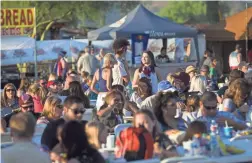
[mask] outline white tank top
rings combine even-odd
[[[230,56],[230,64],[229,62],[230,66],[230,67],[234,67],[239,65],[238,58],[237,59],[238,53],[239,52],[235,52],[235,51],[231,53]]]

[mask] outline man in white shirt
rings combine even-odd
[[[92,77],[93,76],[97,68],[99,68],[100,65],[99,62],[94,54],[90,54],[90,51],[93,51],[93,47],[86,47],[85,49],[85,53],[83,54],[82,55],[79,59],[77,63],[78,72],[81,74],[81,72],[85,71],[89,73]]]
[[[116,39],[113,44],[113,48],[115,52],[115,56],[117,61],[117,63],[112,70],[113,73],[112,78],[113,76],[113,81],[112,85],[117,85],[117,84],[126,86],[130,80],[129,70],[127,62],[125,59],[125,55],[127,51],[127,47],[129,44],[129,42],[125,39]]]
[[[33,143],[32,142],[32,138],[35,131],[36,120],[32,114],[27,112],[25,113],[22,112],[12,116],[10,123],[11,135],[13,138],[13,145],[9,147],[4,148],[1,153],[3,161],[7,163],[18,163],[16,162],[25,163],[49,163],[51,162],[48,153],[41,151],[39,147]]]

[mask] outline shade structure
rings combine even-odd
[[[251,25],[252,19],[252,7],[248,8],[248,9],[231,16],[227,18],[226,19],[226,24],[225,29],[228,31],[235,33],[235,39],[237,40],[241,39],[241,37],[245,35],[247,28],[248,25],[249,34],[251,35],[252,23]]]
[[[122,18],[116,22],[112,24],[108,25],[96,30],[89,32],[88,33],[88,39],[91,40],[110,40],[118,38],[131,38],[132,33],[133,34],[149,34],[150,38],[159,39],[165,38],[188,37],[195,37],[197,34],[197,30],[194,28],[187,27],[176,23],[171,21],[171,20],[160,17],[156,15],[147,9],[142,5],[140,4],[133,10],[127,15]]]

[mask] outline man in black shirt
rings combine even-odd
[[[79,97],[75,96],[69,96],[65,99],[64,104],[64,116],[58,120],[52,121],[48,124],[43,133],[41,140],[41,144],[45,147],[46,147],[51,151],[59,142],[57,133],[58,127],[65,124],[68,121],[74,120],[81,121],[82,119],[82,117],[86,110],[86,108],[84,108],[83,102]],[[85,126],[86,122],[87,121],[82,121]],[[83,125],[83,129],[84,131],[84,127]]]

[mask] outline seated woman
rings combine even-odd
[[[181,70],[177,70],[179,71],[175,73],[169,73],[167,77],[167,81],[169,81],[172,85],[174,87],[180,92],[178,93],[183,93],[188,91],[189,87],[190,80],[190,76],[186,73]]]
[[[121,85],[113,85],[111,89],[111,90],[115,90],[121,92],[123,96],[125,103],[124,102],[123,112],[124,116],[131,116],[135,114],[139,109],[137,105],[134,101],[129,100],[129,97],[126,91],[125,92],[125,87]]]
[[[165,92],[167,93],[160,92],[159,95],[159,100],[158,98],[159,103],[154,109],[154,113],[158,120],[161,126],[162,130],[163,131],[170,130],[172,129],[184,131],[187,127],[187,125],[186,123],[181,117],[175,118],[178,106],[177,104],[178,100],[178,93],[176,92]]]
[[[175,147],[172,143],[168,136],[161,132],[158,125],[157,121],[154,115],[151,111],[146,109],[142,109],[135,114],[133,121],[133,126],[136,127],[143,127],[149,131],[151,133],[154,140],[154,154],[162,158],[172,157],[173,156],[177,156],[176,148]]]
[[[98,150],[102,147],[102,144],[106,144],[106,139],[108,135],[108,128],[102,123],[98,121],[90,121],[92,122],[88,122],[85,127],[85,131],[87,135],[89,144],[94,148]]]
[[[140,79],[139,78],[138,87],[136,89],[135,93],[134,91],[131,97],[130,101],[135,102],[137,105],[139,109],[141,106],[142,101],[143,101],[148,97],[152,95],[152,87],[150,83],[149,79],[148,79],[144,77]]]
[[[158,82],[162,80],[162,78],[160,74],[160,69],[156,66],[153,53],[150,51],[145,51],[147,52],[143,52],[142,58],[141,60],[141,64],[140,68],[136,69],[132,83],[133,87],[135,88],[138,86],[139,80],[140,79],[143,77],[150,79],[150,81],[152,88],[152,92],[153,94],[157,93],[157,86]]]
[[[114,65],[115,63],[116,65],[116,60],[114,56],[110,53],[109,53],[105,55],[103,60],[103,64],[102,68],[99,69],[95,72],[91,86],[91,89],[94,93],[99,94],[101,92],[107,92],[111,89],[112,81],[112,69]],[[95,89],[97,88],[95,87],[97,82],[98,82],[99,90]]]
[[[51,96],[47,98],[44,105],[43,111],[40,118],[37,120],[37,124],[48,124],[50,121],[58,119],[62,116],[63,109],[62,100],[57,96]]]
[[[118,91],[112,91],[108,93],[105,98],[105,103],[100,109],[97,113],[98,117],[98,118],[102,123],[108,127],[109,127],[110,131],[113,132],[115,126],[119,124],[123,123],[123,113],[124,99],[122,94]]]
[[[68,121],[63,127],[61,134],[62,143],[63,151],[66,151],[66,159],[68,163],[105,163],[105,160],[97,150],[91,147],[92,146],[88,143],[88,139],[83,128],[83,126],[80,122],[74,121]]]
[[[1,109],[4,109],[5,108],[9,110],[6,110],[6,113],[12,112],[11,111],[16,109],[19,108],[17,93],[16,87],[11,83],[9,83],[5,85],[3,91],[1,95]],[[3,114],[5,113],[2,113],[2,116],[4,116]]]
[[[245,103],[247,103],[247,99],[250,93],[250,90],[248,82],[247,83],[246,79],[240,79],[237,79],[231,83],[231,84],[226,91],[224,96],[223,105],[223,110],[220,111],[235,112],[236,112],[236,116],[239,116],[248,110],[249,106]]]
[[[72,81],[71,83],[70,81],[69,88],[69,96],[77,96],[81,98],[83,102],[85,108],[90,108],[90,102],[88,98],[84,93],[82,89],[81,85],[79,81]]]
[[[204,77],[200,76],[202,75],[198,75],[194,77],[193,77],[190,84],[190,88],[188,92],[196,92],[194,93],[198,92],[199,94],[203,94],[206,90],[206,83]]]
[[[186,101],[186,111],[185,109],[182,113],[182,118],[188,123],[190,123],[197,119],[197,117],[199,109],[199,103],[200,99],[199,96],[195,95],[191,96],[189,96]]]

